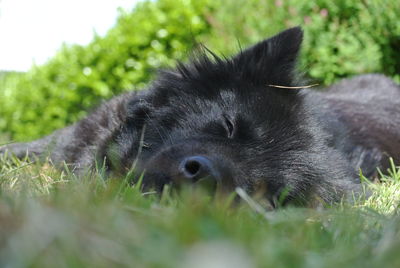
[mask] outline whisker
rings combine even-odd
[[[318,84],[310,84],[312,85],[298,86],[290,86],[274,85],[268,85],[268,86],[277,88],[290,89],[298,89],[309,88],[314,87],[320,85]]]

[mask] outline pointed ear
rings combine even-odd
[[[244,79],[256,84],[264,85],[271,84],[290,86],[292,83],[296,61],[301,45],[303,36],[303,32],[300,27],[295,27],[284,31],[270,38],[260,42],[236,55],[232,60],[236,70],[239,70],[242,79]]]

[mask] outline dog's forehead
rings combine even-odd
[[[252,114],[268,106],[269,95],[266,87],[257,86],[250,83],[232,79],[221,79],[217,81],[206,81],[186,80],[176,79],[169,83],[158,83],[152,89],[148,99],[149,104],[153,112],[164,118],[163,114],[168,114],[173,113],[182,118],[195,114],[203,114],[206,118],[209,113],[214,116],[229,115],[233,117],[237,114]]]
[[[193,108],[200,108],[203,112],[207,112],[209,110],[216,111],[218,110],[227,112],[228,111],[233,111],[240,106],[246,104],[241,95],[237,93],[237,91],[233,89],[220,89],[216,88],[213,94],[207,95],[197,95],[195,91],[193,95],[188,95],[183,101],[189,106],[193,106]],[[177,100],[182,103],[182,99]]]

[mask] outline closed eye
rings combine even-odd
[[[233,137],[235,133],[235,125],[233,121],[227,116],[224,116],[224,125],[227,135],[228,138],[233,138]]]
[[[147,149],[151,148],[151,146],[152,144],[144,142],[143,141],[142,146],[143,148]]]

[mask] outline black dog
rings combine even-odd
[[[179,64],[176,70],[162,71],[159,76],[146,91],[132,92],[113,98],[81,121],[40,140],[29,143],[10,145],[1,149],[3,153],[8,150],[21,158],[27,153],[38,156],[49,156],[54,163],[68,162],[79,171],[103,162],[107,171],[116,174],[125,174],[133,167],[140,173],[144,171],[144,186],[161,190],[165,184],[179,185],[184,182],[197,183],[208,182],[229,191],[239,186],[250,193],[261,191],[272,201],[285,191],[285,201],[306,204],[316,198],[330,203],[341,199],[347,192],[359,190],[358,173],[360,167],[367,176],[373,176],[377,167],[386,167],[389,155],[400,160],[400,88],[382,75],[366,75],[343,81],[324,92],[287,88],[303,85],[295,78],[294,67],[302,39],[301,28],[292,28],[243,51],[229,59],[222,59],[210,53],[211,57],[201,56],[187,64]]]

